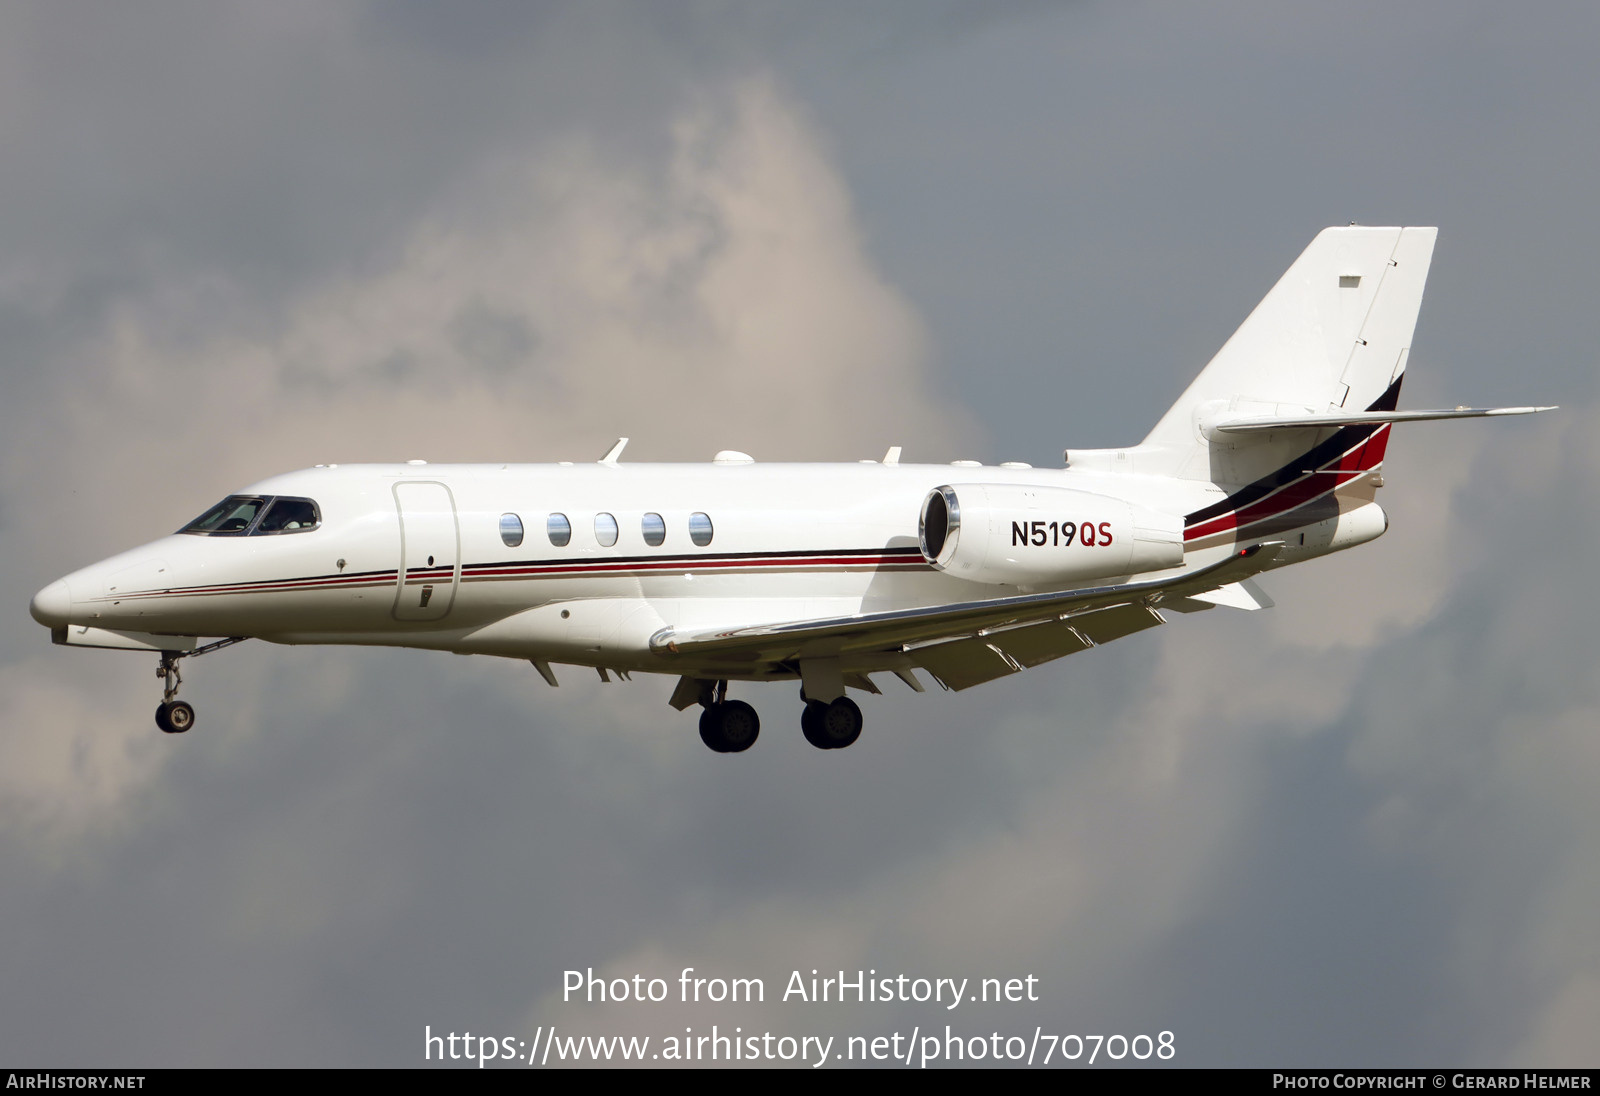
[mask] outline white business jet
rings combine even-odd
[[[759,719],[750,704],[727,696],[729,682],[799,681],[804,737],[822,750],[849,746],[861,735],[862,713],[846,689],[876,694],[885,674],[923,692],[919,668],[946,689],[962,690],[1165,623],[1168,613],[1270,606],[1254,575],[1375,540],[1388,520],[1374,500],[1389,434],[1395,422],[1530,413],[1547,407],[1397,411],[1397,402],[1437,230],[1346,226],[1322,231],[1140,445],[1065,453],[1065,467],[900,464],[896,446],[879,462],[766,466],[739,452],[720,452],[709,465],[622,464],[623,438],[598,464],[330,465],[273,477],[227,497],[172,535],[74,572],[39,591],[30,608],[58,644],[158,652],[165,691],[155,722],[167,733],[190,729],[195,710],[179,699],[179,661],[254,637],[275,643],[387,645],[526,659],[552,687],[555,663],[593,668],[602,680],[643,672],[674,675],[673,708],[701,707],[700,736],[716,752],[743,752],[758,738]]]

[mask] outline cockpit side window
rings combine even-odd
[[[320,523],[320,515],[315,502],[307,498],[277,497],[272,502],[250,535],[306,532],[316,528]]]
[[[312,499],[288,497],[230,496],[181,529],[179,533],[208,536],[238,536],[308,532],[320,526],[320,510]]]
[[[178,531],[186,534],[241,536],[245,534],[268,500],[264,498],[247,496],[230,496]]]

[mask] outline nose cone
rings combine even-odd
[[[72,597],[65,580],[57,580],[41,590],[34,597],[30,605],[31,614],[40,624],[53,628],[67,626],[72,607]]]

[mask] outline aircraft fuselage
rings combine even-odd
[[[240,491],[237,497],[310,499],[319,509],[317,528],[268,535],[173,534],[73,573],[40,593],[34,613],[53,626],[184,636],[247,636],[283,643],[392,645],[510,656],[634,671],[684,673],[685,662],[652,649],[649,639],[663,630],[703,629],[768,620],[802,620],[982,600],[1051,588],[1047,585],[977,583],[934,569],[919,548],[918,516],[925,498],[939,485],[973,483],[1060,487],[1182,515],[1220,496],[1208,483],[1061,469],[864,463],[834,465],[440,465],[418,464],[326,466],[274,477]],[[1017,553],[1063,551],[1060,528],[1077,514],[1044,510],[1015,516],[1030,527]],[[1227,554],[1230,543],[1189,553],[1182,566],[1204,566]],[[771,677],[772,668],[751,667],[744,677]],[[1034,521],[1057,530],[1033,532]]]

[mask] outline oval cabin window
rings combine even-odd
[[[571,526],[566,515],[559,513],[552,513],[547,520],[547,533],[551,544],[556,547],[566,547],[570,542],[572,531]]]
[[[647,545],[654,547],[660,546],[664,543],[666,532],[666,526],[663,517],[657,513],[646,513],[642,519],[642,534]]]
[[[690,516],[689,525],[690,537],[694,545],[704,547],[711,543],[713,536],[713,528],[711,520],[707,514],[702,512],[696,512]]]
[[[524,537],[524,530],[522,522],[519,516],[513,513],[505,513],[500,517],[499,526],[501,539],[506,546],[514,548],[522,544]]]

